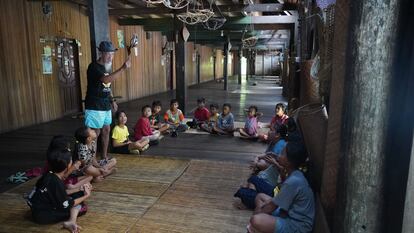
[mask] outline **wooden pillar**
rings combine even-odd
[[[177,99],[179,103],[179,108],[183,111],[184,115],[186,113],[187,91],[187,84],[185,74],[185,58],[186,54],[185,47],[185,42],[182,36],[181,29],[178,31],[176,31],[177,35],[176,34],[175,49],[175,54],[176,64],[175,62],[176,68],[175,66],[176,74],[176,99]]]
[[[239,46],[238,55],[238,84],[241,84],[242,82],[242,53],[243,55],[242,50],[242,46]]]
[[[390,110],[391,116],[388,123],[392,126],[389,132],[389,146],[386,167],[387,172],[385,176],[387,181],[386,190],[385,210],[387,222],[385,223],[387,232],[395,232],[410,233],[414,232],[414,160],[414,142],[413,138],[414,120],[414,110],[412,102],[414,98],[414,39],[414,28],[412,24],[414,21],[414,2],[411,0],[399,0],[400,6],[397,43],[395,58],[393,63],[394,77],[393,82],[391,103],[392,109]]]
[[[227,36],[225,41],[226,41],[224,45],[224,51],[223,49],[224,55],[223,73],[224,85],[224,90],[228,91],[228,66],[229,48],[229,39]]]
[[[197,63],[197,83],[200,84],[201,82],[200,65],[201,67],[201,57],[199,52],[197,51],[196,55]]]
[[[301,10],[299,8],[298,11],[291,11],[292,15],[295,16],[296,16],[295,21],[295,23],[290,25],[290,33],[289,51],[289,55],[294,56],[300,57],[301,55],[301,50],[300,45],[301,47],[300,28],[300,22],[299,18],[300,14],[297,12]]]
[[[250,52],[247,52],[246,61],[246,82],[249,78],[250,68]]]
[[[348,18],[349,22],[347,42],[347,51],[345,67],[346,78],[344,88],[344,100],[342,129],[341,151],[339,177],[339,186],[337,210],[338,217],[335,232],[358,233],[358,232],[371,233],[384,232],[384,225],[388,223],[384,216],[384,182],[387,136],[388,118],[392,115],[389,104],[392,73],[392,61],[398,14],[397,9],[399,0],[391,0],[385,3],[381,0],[356,1],[344,6],[349,8],[350,14]],[[348,0],[338,0],[338,4]]]
[[[88,0],[89,22],[90,33],[91,45],[91,49],[92,61],[96,61],[98,57],[97,52],[97,47],[101,41],[109,40],[109,21],[108,4],[108,0]]]
[[[213,80],[216,80],[216,59],[217,61],[216,56],[216,52],[217,51],[213,50]]]

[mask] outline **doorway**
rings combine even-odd
[[[247,58],[245,57],[241,57],[241,75],[244,76],[247,74]]]
[[[58,38],[56,44],[58,71],[59,88],[61,104],[62,108],[63,115],[74,114],[82,111],[81,89],[80,86],[79,61],[79,55],[77,43],[74,39],[62,38]]]

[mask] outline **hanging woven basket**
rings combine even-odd
[[[326,136],[328,121],[328,116],[327,111],[325,106],[318,103],[314,103],[303,106],[296,110],[297,121],[300,129],[302,133],[304,142],[306,146],[309,155],[310,167],[309,171],[311,175],[312,185],[315,190],[320,190],[322,179],[324,160],[326,141]]]

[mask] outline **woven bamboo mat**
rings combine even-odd
[[[133,156],[115,155],[118,161],[118,172],[101,183],[94,184],[95,189],[92,195],[87,201],[89,208],[88,213],[78,219],[78,224],[84,228],[83,232],[125,232],[149,209],[177,178],[179,178],[188,166],[189,160],[183,160],[163,158],[152,158]],[[34,185],[37,179],[33,179],[4,193],[0,194],[0,232],[67,232],[61,228],[61,223],[50,225],[39,225],[32,222],[29,208],[23,198],[23,194],[29,192]]]
[[[2,193],[0,199],[0,232],[4,233],[37,232],[41,233],[58,232],[68,232],[62,228],[61,224],[45,225],[39,225],[32,222],[29,208],[22,198],[20,194],[12,193]],[[83,228],[85,232],[125,232],[129,226],[135,222],[137,218],[137,215],[115,213],[113,212],[96,212],[94,208],[90,208],[90,211],[84,216],[79,218],[78,222]]]
[[[243,232],[251,214],[251,211],[243,211],[236,209],[232,206],[233,200],[232,196],[238,186],[247,176],[249,172],[246,164],[213,161],[185,160],[115,155],[119,162],[119,172],[115,175],[109,177],[103,182],[95,185],[95,190],[92,196],[88,201],[89,209],[88,213],[78,219],[78,223],[83,227],[83,232],[181,232],[185,233],[220,232]],[[30,190],[36,180],[32,180],[0,195],[0,232],[65,232],[61,227],[61,223],[50,225],[39,225],[32,222],[29,209],[22,197],[22,193]]]
[[[246,165],[226,162],[196,161],[192,160],[187,170],[160,199],[137,223],[130,231],[142,233],[149,232],[189,232],[193,233],[204,232],[245,232],[245,227],[251,215],[251,211],[243,211],[235,209],[232,205],[233,195],[238,186],[247,176],[249,172]]]

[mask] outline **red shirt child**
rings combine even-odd
[[[286,125],[289,117],[288,116],[284,114],[285,115],[279,116],[277,115],[273,117],[270,124],[270,128],[275,129],[273,130],[277,130],[281,125]]]
[[[134,132],[135,132],[134,136],[136,141],[141,139],[144,136],[151,136],[152,134],[152,132],[149,119],[148,118],[143,116],[137,122],[134,128]]]
[[[208,120],[210,116],[210,113],[208,109],[205,107],[201,107],[203,108],[197,108],[194,113],[194,118],[199,122],[209,121]]]

